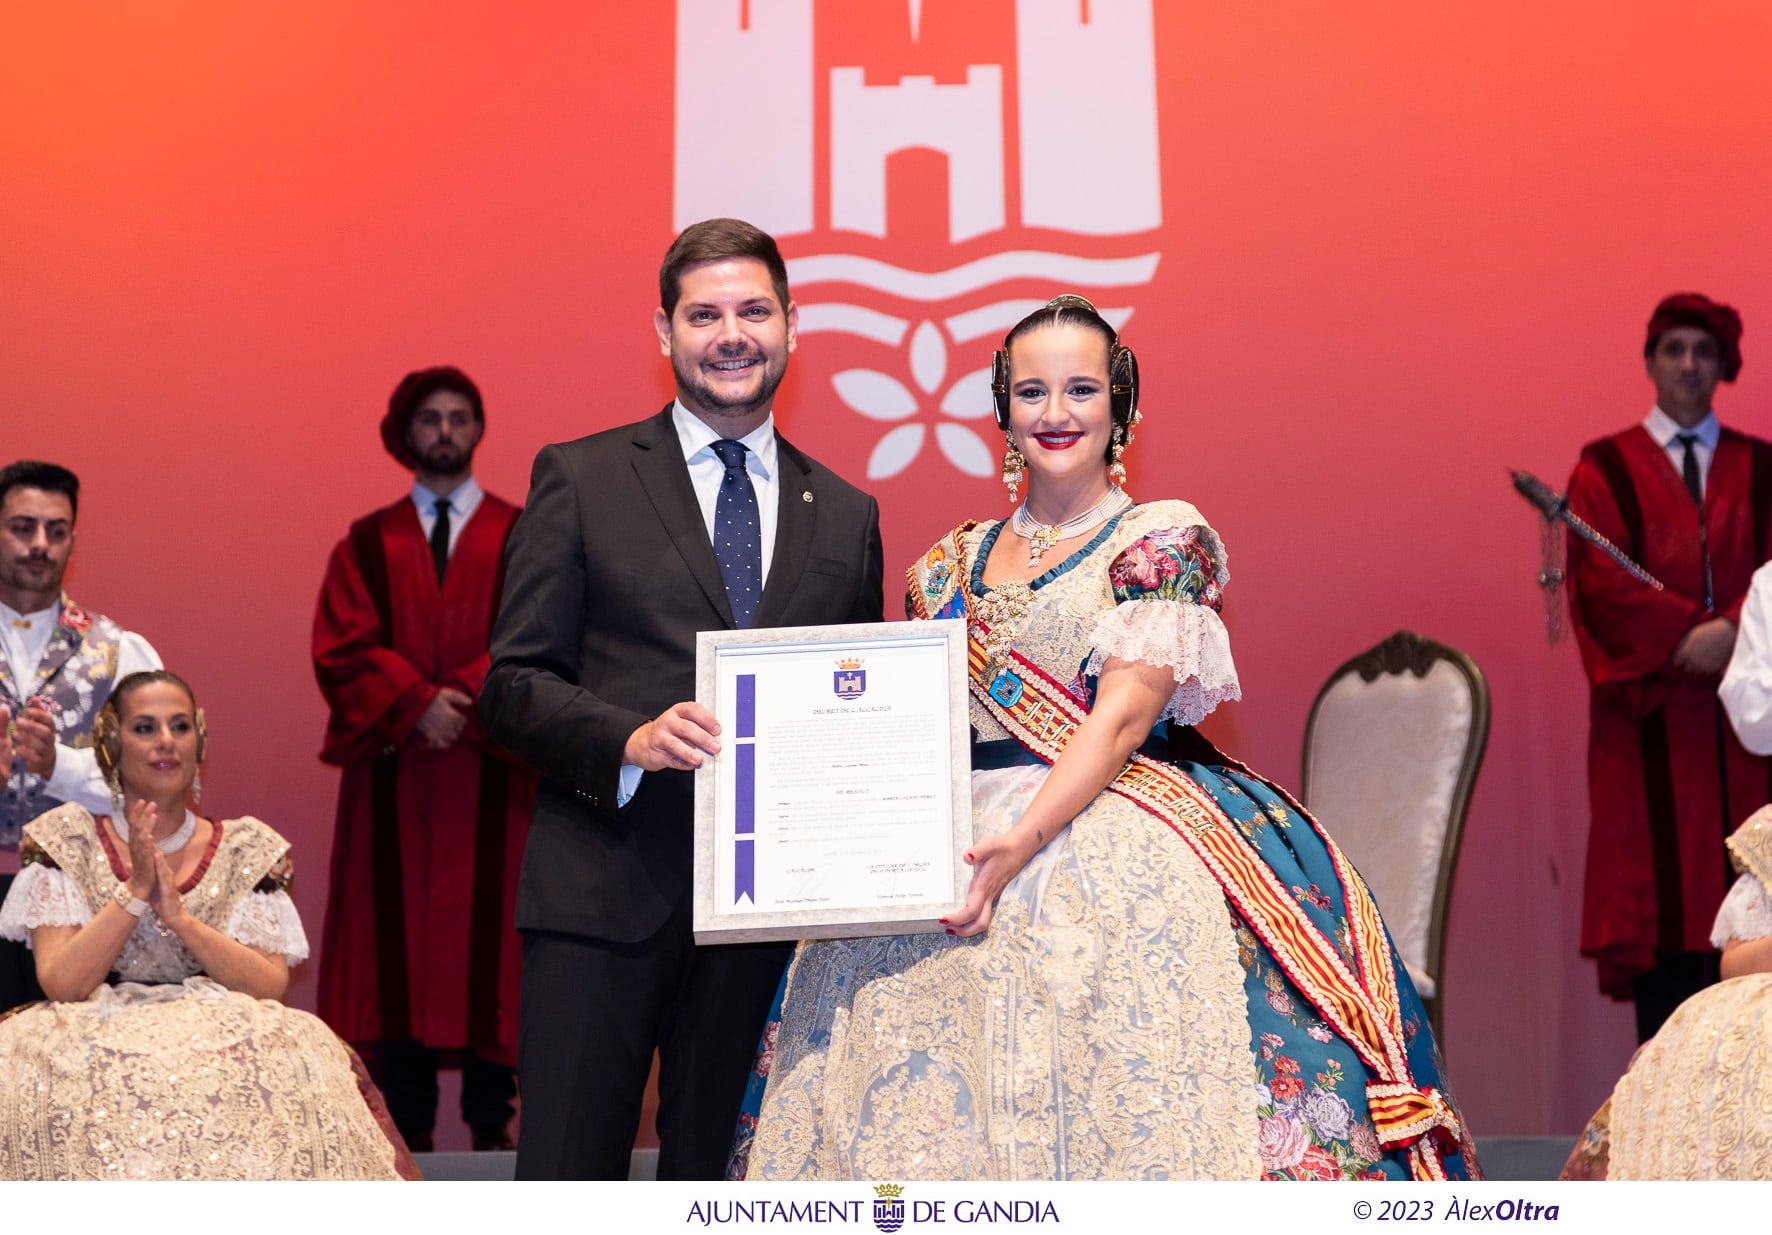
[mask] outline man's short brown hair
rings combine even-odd
[[[692,224],[678,235],[665,255],[659,270],[660,304],[667,316],[673,316],[680,294],[681,275],[690,267],[713,261],[753,258],[765,264],[781,309],[785,312],[790,302],[785,264],[775,241],[769,234],[742,220],[731,218],[715,218]]]

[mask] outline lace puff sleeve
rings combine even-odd
[[[1223,702],[1240,699],[1240,689],[1226,631],[1218,612],[1229,576],[1227,555],[1215,532],[1201,524],[1150,531],[1120,552],[1109,567],[1109,582],[1117,605],[1098,619],[1090,639],[1092,651],[1083,671],[1087,677],[1097,677],[1111,656],[1170,668],[1177,687],[1159,719],[1172,719],[1182,725],[1196,725]]]
[[[1720,950],[1732,939],[1744,941],[1762,938],[1772,934],[1772,900],[1759,880],[1750,874],[1742,874],[1727,895],[1716,917],[1711,936],[1712,945]]]
[[[253,890],[241,898],[230,919],[226,934],[235,941],[271,954],[283,956],[289,967],[301,964],[309,956],[309,944],[297,910],[287,890],[292,878],[292,867],[286,852],[276,866]]]
[[[30,945],[32,929],[47,926],[83,926],[91,919],[91,911],[73,879],[38,850],[34,860],[30,852],[31,842],[27,840],[23,856],[25,861],[0,909],[0,939]]]

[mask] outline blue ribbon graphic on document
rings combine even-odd
[[[756,678],[753,673],[736,676],[735,772],[734,847],[734,905],[748,900],[755,904],[755,706]]]

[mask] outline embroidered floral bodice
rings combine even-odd
[[[230,989],[212,978],[150,908],[134,928],[113,967],[116,981],[101,983],[84,999],[31,1003],[0,1019],[0,1179],[393,1179],[399,1174],[395,1150],[363,1095],[347,1048],[317,1017],[278,1001]],[[236,940],[295,962],[307,954],[307,941],[284,886],[289,876],[288,842],[256,818],[216,821],[211,841],[181,891],[187,914]],[[0,935],[28,941],[33,928],[89,923],[119,886],[117,861],[90,813],[64,804],[25,826],[24,867],[0,911]]]
[[[930,615],[949,609],[961,590],[970,617],[990,625],[993,644],[1008,638],[1008,644],[1086,702],[1092,701],[1094,682],[1111,656],[1170,668],[1177,688],[1159,719],[1196,725],[1221,703],[1241,698],[1228,635],[1218,612],[1229,576],[1228,558],[1221,541],[1191,504],[1170,499],[1134,506],[1105,524],[1088,542],[1029,583],[984,584],[984,564],[1006,521],[981,524],[941,542],[912,570],[912,588],[921,590]],[[1010,736],[975,698],[971,703],[971,720],[980,741]]]
[[[305,960],[310,949],[295,906],[282,886],[288,878],[287,841],[261,821],[249,817],[215,823],[218,835],[182,896],[185,911],[236,941],[284,957],[291,966]],[[26,830],[26,863],[0,911],[0,937],[29,944],[31,930],[41,926],[82,926],[103,906],[121,880],[91,815],[78,806],[63,806],[33,822]],[[118,980],[148,983],[178,982],[203,972],[199,961],[149,907],[130,934],[112,969]]]

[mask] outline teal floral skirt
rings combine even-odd
[[[1281,968],[1263,942],[1227,901],[1224,907],[1225,930],[1233,932],[1242,969],[1252,1067],[1248,1101],[1249,1123],[1264,1179],[1410,1180],[1409,1149],[1384,1149],[1368,1111],[1367,1082],[1376,1079],[1351,1044],[1326,1022]],[[1176,760],[1175,765],[1212,797],[1317,927],[1351,963],[1352,951],[1344,892],[1327,847],[1311,821],[1274,785],[1250,772],[1216,763]],[[1438,1090],[1457,1109],[1422,1003],[1400,961],[1394,960],[1405,1049],[1416,1086]],[[729,1178],[743,1178],[780,1030],[781,990],[764,1035],[738,1124]],[[1481,1178],[1467,1129],[1460,1145],[1441,1159],[1449,1179]],[[1002,767],[1007,761],[1035,763],[1034,756],[994,749],[982,753],[980,765]],[[1152,828],[1167,826],[1153,817]]]

